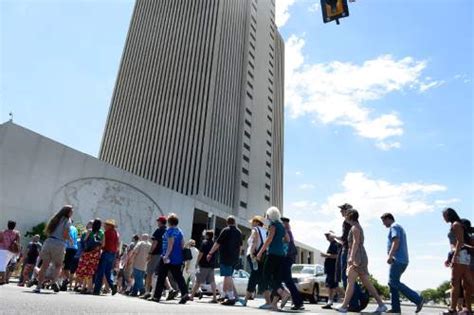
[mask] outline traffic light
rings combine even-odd
[[[321,0],[321,6],[323,17],[323,23],[327,23],[335,20],[338,25],[339,23],[339,19],[349,16],[349,12],[347,0]]]

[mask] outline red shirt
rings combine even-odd
[[[105,251],[115,253],[118,251],[119,245],[119,234],[115,229],[111,228],[111,229],[106,230],[104,234],[105,236],[105,243],[103,249]]]

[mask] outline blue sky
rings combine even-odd
[[[442,266],[448,248],[446,237],[448,227],[442,220],[440,212],[447,205],[454,207],[464,217],[474,219],[473,202],[473,3],[469,0],[424,0],[416,1],[360,0],[350,4],[351,17],[341,20],[341,25],[322,23],[318,0],[277,0],[277,21],[286,42],[285,213],[293,218],[295,234],[300,239],[318,248],[327,247],[322,234],[329,229],[339,231],[341,222],[336,205],[349,201],[360,211],[366,234],[366,244],[370,257],[369,270],[384,283],[387,279],[387,266],[384,262],[386,229],[379,223],[378,216],[385,211],[392,211],[408,232],[411,262],[405,277],[407,283],[418,289],[435,286],[449,277],[449,271]],[[91,155],[97,154],[133,6],[133,1],[34,1],[2,0],[0,4],[1,41],[0,122],[6,121],[11,110],[16,123]]]

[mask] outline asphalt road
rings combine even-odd
[[[100,296],[82,295],[71,292],[64,292],[56,293],[44,289],[41,294],[32,293],[32,288],[18,287],[14,284],[0,286],[0,314],[125,314],[150,314],[154,313],[165,314],[267,314],[272,312],[257,309],[262,303],[261,299],[250,301],[248,307],[236,306],[224,306],[206,303],[210,300],[206,297],[199,301],[189,302],[185,305],[180,305],[175,301],[156,303],[117,294],[113,297],[109,295]],[[284,313],[317,314],[338,314],[334,311],[321,309],[321,305],[305,304],[305,311],[292,312],[288,309]],[[425,307],[420,314],[440,314],[443,309]],[[403,307],[402,314],[414,314],[414,307]],[[370,314],[377,306],[369,305],[365,314]]]

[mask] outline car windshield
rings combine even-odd
[[[315,274],[315,268],[313,267],[303,267],[300,272],[300,273],[307,274]]]

